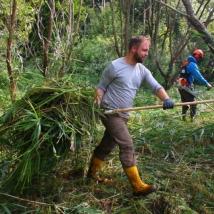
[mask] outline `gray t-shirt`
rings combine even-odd
[[[105,92],[101,103],[101,107],[109,109],[126,108],[132,107],[135,96],[137,91],[140,87],[143,81],[146,81],[151,87],[154,92],[158,90],[163,87],[154,79],[151,73],[143,64],[139,63],[135,65],[131,65],[126,62],[124,57],[115,60],[110,63],[104,71],[102,75],[101,79],[97,87],[103,89]]]

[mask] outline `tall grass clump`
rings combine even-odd
[[[73,83],[63,82],[51,83],[43,87],[36,87],[32,89],[20,100],[13,104],[9,110],[1,117],[0,126],[0,147],[10,151],[10,165],[8,173],[1,186],[8,190],[22,191],[32,183],[32,181],[42,175],[42,173],[50,171],[55,165],[58,160],[64,157],[70,150],[74,150],[83,137],[92,140],[95,128],[97,111],[93,103],[93,91],[92,87],[84,87],[76,85]]]

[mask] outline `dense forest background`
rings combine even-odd
[[[19,102],[30,91],[34,88],[48,87],[38,99],[47,99],[54,94],[50,85],[58,86],[61,94],[68,93],[68,89],[78,89],[75,95],[80,97],[76,102],[80,100],[86,87],[94,89],[104,68],[111,60],[125,55],[128,46],[128,42],[131,36],[143,34],[151,36],[152,44],[149,55],[145,63],[155,77],[168,91],[175,101],[180,101],[174,83],[180,71],[181,62],[197,47],[205,51],[205,58],[199,65],[202,73],[210,82],[214,82],[214,2],[210,0],[163,0],[30,0],[0,0],[0,112],[2,116],[0,132],[2,136],[5,131],[6,135],[0,138],[0,181],[2,188],[5,179],[12,170],[20,168],[9,165],[25,155],[18,155],[17,151],[21,146],[14,151],[14,143],[29,129],[31,121],[37,124],[39,120],[30,120],[30,113],[25,126],[13,125],[14,119],[6,127],[2,125],[5,120],[4,114],[19,106],[19,110],[12,115],[18,115],[24,107],[20,107]],[[7,213],[181,213],[213,213],[214,190],[213,175],[213,135],[214,131],[213,122],[214,117],[212,104],[199,107],[198,120],[194,123],[180,121],[180,109],[166,113],[159,110],[145,112],[132,115],[130,122],[130,129],[136,144],[142,171],[145,171],[148,180],[158,183],[164,187],[159,194],[148,199],[135,201],[124,193],[126,189],[126,178],[123,177],[119,161],[112,155],[103,174],[112,174],[112,169],[118,181],[114,187],[98,187],[93,184],[86,184],[83,179],[94,144],[85,146],[79,151],[63,158],[64,162],[57,161],[53,174],[40,174],[41,181],[25,180],[29,188],[14,188],[12,192],[4,188],[0,191],[0,213]],[[158,102],[146,87],[137,97],[135,104],[139,106]],[[212,99],[213,91],[207,92],[201,87],[197,88],[201,99]],[[99,123],[94,141],[98,142],[101,136],[102,127]],[[41,143],[41,132],[36,133],[29,142],[34,142],[35,138]],[[64,121],[60,121],[61,135],[68,132],[68,127],[64,130]],[[31,106],[35,118],[41,117],[39,113]],[[54,154],[56,159],[55,145],[49,152]],[[88,98],[94,99],[90,90]],[[43,105],[39,102],[38,110]],[[115,162],[114,168],[112,164],[113,158]],[[25,137],[26,143],[30,137]],[[88,141],[86,136],[82,141]],[[76,131],[80,126],[75,126]],[[50,141],[55,141],[53,136]]]

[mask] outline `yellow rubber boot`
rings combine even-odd
[[[124,170],[133,188],[133,195],[136,196],[145,196],[151,193],[156,191],[156,187],[155,186],[144,183],[141,179],[137,168],[136,166],[131,166],[133,167],[124,168]]]
[[[96,179],[97,177],[98,170],[99,171],[100,171],[104,162],[104,161],[100,159],[93,155],[90,163],[89,169],[87,175],[88,178],[92,178]]]
[[[101,178],[98,174],[98,173],[101,169],[104,163],[104,161],[98,158],[94,155],[93,154],[90,164],[89,169],[87,174],[87,178],[92,179],[94,179],[96,182],[101,183],[110,184],[112,183],[112,179],[105,178]]]

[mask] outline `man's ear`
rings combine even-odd
[[[136,53],[138,48],[136,45],[132,47],[131,50],[132,53]]]

